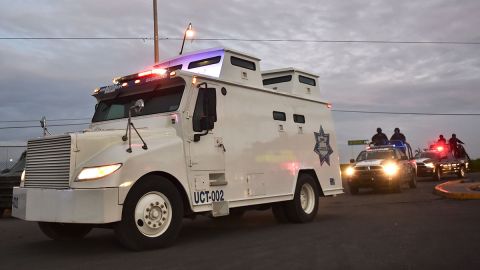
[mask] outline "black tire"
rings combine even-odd
[[[435,169],[435,171],[433,177],[432,177],[434,181],[440,181],[442,176],[441,171],[441,169],[438,165]]]
[[[466,174],[465,170],[465,166],[461,166],[459,172],[458,170],[457,176],[460,178],[465,178],[465,172]]]
[[[172,245],[178,236],[181,229],[182,220],[184,215],[183,201],[179,192],[173,183],[164,177],[157,176],[147,178],[130,190],[124,203],[122,214],[122,220],[115,225],[115,231],[116,237],[121,244],[126,247],[133,250],[142,250],[166,247]],[[153,193],[160,194],[166,197],[171,207],[170,212],[171,217],[170,222],[165,229],[160,235],[149,237],[142,233],[137,226],[137,221],[140,227],[148,226],[140,220],[135,220],[135,210],[140,199]]]
[[[412,189],[417,187],[417,180],[416,173],[412,173],[412,175],[409,182],[409,187]]]
[[[349,184],[349,188],[351,196],[352,195],[357,195],[359,192],[359,187],[355,185],[351,184]]]
[[[42,222],[38,222],[39,228],[45,235],[51,239],[56,240],[76,240],[84,238],[92,229],[92,226],[87,224],[62,223]]]
[[[289,220],[287,216],[284,203],[275,203],[272,207],[272,212],[275,219],[278,223],[284,224],[289,222]]]
[[[0,208],[0,218],[4,217],[3,216],[3,212],[4,213],[6,208]]]
[[[311,175],[307,174],[301,174],[298,179],[295,191],[294,200],[285,202],[285,210],[288,220],[292,222],[299,223],[304,223],[312,221],[315,217],[317,213],[318,209],[319,193],[317,189],[316,181]],[[304,187],[314,194],[310,194],[309,197],[313,195],[313,205],[310,205],[309,208],[313,207],[310,211],[302,209],[301,196],[302,189]]]

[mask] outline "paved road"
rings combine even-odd
[[[431,193],[436,182],[421,182],[416,190],[405,189],[399,194],[376,194],[369,192],[356,196],[346,195],[322,200],[318,216],[313,223],[300,225],[293,224],[277,225],[269,211],[248,213],[240,220],[214,220],[202,217],[192,221],[186,220],[180,238],[175,246],[167,249],[142,252],[128,252],[116,243],[112,232],[105,229],[95,229],[85,240],[70,242],[52,242],[41,234],[36,224],[13,219],[0,219],[0,269],[127,269],[131,270],[148,269],[358,269],[480,269],[480,201],[455,201],[443,199]]]

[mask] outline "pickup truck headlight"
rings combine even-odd
[[[434,168],[435,167],[433,163],[431,162],[429,163],[425,163],[425,166],[429,168]]]
[[[78,181],[92,180],[101,178],[109,175],[113,173],[119,169],[122,165],[123,164],[120,163],[116,164],[102,166],[85,168],[80,172],[80,173],[77,178]]]
[[[353,167],[349,167],[345,170],[345,174],[348,176],[353,176],[355,172],[354,168]]]
[[[384,173],[389,176],[393,176],[393,175],[397,174],[397,173],[399,169],[398,165],[394,163],[388,163],[383,166]]]

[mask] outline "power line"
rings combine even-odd
[[[194,41],[229,41],[252,42],[286,42],[309,43],[356,43],[379,44],[425,44],[448,45],[480,45],[480,41],[408,41],[380,40],[332,40],[310,39],[260,39],[238,38],[195,38]],[[0,40],[140,40],[144,41],[149,40],[154,40],[153,37],[0,37]],[[182,38],[172,37],[162,37],[158,40],[168,41],[171,40],[175,41],[182,40]]]
[[[5,127],[0,127],[0,130],[11,129],[17,129],[34,128],[42,128],[39,126],[9,126]],[[77,123],[75,124],[60,124],[48,125],[48,127],[57,127],[70,126],[87,125],[91,123]]]
[[[480,116],[480,113],[436,113],[416,112],[396,112],[376,111],[368,111],[348,110],[339,110],[333,109],[332,111],[336,112],[347,113],[352,113],[373,114],[379,114],[400,115],[418,115],[437,116]]]
[[[69,121],[74,121],[85,120],[89,120],[92,118],[66,118],[64,119],[47,119],[48,122],[52,122]],[[38,122],[41,120],[39,119],[35,120],[0,120],[0,123],[23,123],[34,122]]]

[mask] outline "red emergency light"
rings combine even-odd
[[[153,69],[144,72],[138,73],[138,77],[144,77],[150,75],[164,75],[168,72],[167,71],[166,69]]]

